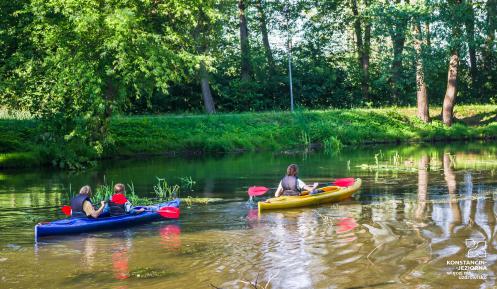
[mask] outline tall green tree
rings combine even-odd
[[[468,0],[464,3],[466,6],[467,16],[465,20],[465,25],[467,42],[469,55],[470,72],[471,78],[471,83],[472,89],[474,94],[480,92],[478,80],[478,66],[477,61],[476,50],[477,46],[475,38],[475,14],[472,0]]]
[[[241,63],[241,79],[244,81],[250,81],[251,77],[252,70],[250,58],[250,51],[249,38],[248,25],[246,16],[247,4],[247,0],[238,0],[239,17],[240,39]]]
[[[73,156],[55,156],[56,159],[70,158],[72,163],[80,163],[102,154],[105,146],[110,145],[112,140],[108,134],[108,118],[127,103],[130,98],[149,97],[156,90],[167,92],[170,83],[182,80],[185,76],[185,67],[192,67],[196,59],[187,51],[182,51],[184,38],[176,25],[176,16],[186,12],[180,8],[183,1],[168,1],[164,3],[136,1],[72,0],[67,1],[57,0],[48,1],[40,0],[33,0],[18,13],[27,13],[33,15],[32,21],[26,25],[32,45],[32,50],[23,53],[30,56],[19,59],[15,72],[22,87],[19,94],[11,95],[13,105],[22,105],[22,109],[28,109],[32,114],[45,120],[49,134],[47,140],[59,146],[65,146],[67,152],[73,151]],[[61,150],[56,149],[51,153],[58,154]]]
[[[459,22],[461,18],[462,4],[462,0],[448,0],[449,21],[451,27],[450,52],[450,56],[448,68],[447,87],[443,103],[442,115],[443,123],[447,126],[451,126],[453,122],[453,110],[458,91],[459,64],[460,58],[459,54],[461,38],[461,28]]]
[[[426,123],[430,121],[429,110],[429,104],[428,99],[427,88],[425,78],[425,67],[423,57],[423,52],[422,50],[423,38],[421,26],[420,12],[414,15],[412,23],[414,40],[413,42],[414,46],[416,62],[416,85],[417,113],[417,117],[421,120]],[[419,1],[414,1],[415,7],[417,11],[422,7],[421,3],[416,3]],[[429,37],[428,35],[429,31],[426,29],[425,38]]]
[[[369,100],[369,71],[371,44],[371,23],[369,19],[363,15],[359,13],[359,8],[357,0],[351,0],[351,6],[354,18],[354,28],[356,40],[356,45],[358,58],[358,62],[361,70],[361,82],[362,96],[364,100]],[[369,0],[363,0],[365,8],[368,8],[369,4]]]
[[[265,11],[265,1],[261,0],[256,0],[255,4],[257,8],[259,15],[260,28],[265,54],[267,60],[268,68],[268,74],[270,77],[274,75],[275,71],[275,65],[272,51],[270,45],[269,41],[269,37],[266,12]]]
[[[410,15],[405,12],[403,8],[408,7],[405,5],[403,5],[401,0],[395,0],[393,12],[394,20],[391,26],[390,33],[393,45],[393,57],[391,67],[392,74],[391,77],[392,94],[394,103],[398,104],[400,98],[402,93],[402,88],[401,84],[403,76],[403,69],[402,65],[403,59],[403,53],[405,45],[406,37],[406,32],[409,19]],[[406,3],[410,3],[407,0]]]

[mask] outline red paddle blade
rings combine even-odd
[[[249,196],[257,196],[261,195],[265,193],[269,190],[269,188],[261,186],[253,186],[249,188],[248,191]]]
[[[70,206],[65,205],[65,206],[62,207],[61,210],[65,215],[70,216],[71,216],[72,210]]]
[[[174,219],[178,219],[180,215],[180,209],[176,207],[162,207],[156,212],[159,213],[162,217],[167,218]]]
[[[355,179],[353,178],[344,178],[340,179],[336,179],[334,183],[337,186],[343,187],[347,187],[353,185],[355,183]]]

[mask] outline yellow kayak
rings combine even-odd
[[[272,198],[262,202],[258,202],[258,208],[259,212],[264,210],[283,209],[301,207],[333,202],[339,202],[352,196],[355,192],[359,190],[362,184],[362,180],[358,177],[353,184],[347,187],[331,186],[320,188],[321,193],[310,195],[306,192],[302,192],[302,196],[283,196]]]

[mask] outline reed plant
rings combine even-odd
[[[157,183],[153,188],[158,201],[168,201],[179,197],[180,186],[175,184],[176,185],[169,185],[167,181],[163,178],[156,177],[157,181]]]

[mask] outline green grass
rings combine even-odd
[[[37,152],[14,152],[8,153],[0,154],[0,169],[5,168],[31,167],[40,166],[44,164],[42,159]]]
[[[497,105],[469,105],[455,107],[455,115],[457,120],[451,128],[444,127],[440,120],[440,108],[432,108],[430,112],[433,120],[430,124],[424,124],[415,117],[416,108],[397,108],[303,111],[292,114],[288,112],[276,112],[200,115],[119,116],[114,117],[110,123],[110,132],[115,145],[104,153],[104,157],[136,156],[135,155],[192,152],[268,151],[292,149],[304,149],[309,145],[320,144],[329,151],[337,151],[344,145],[357,145],[377,143],[423,142],[496,138],[497,134]],[[38,122],[32,119],[10,119],[0,119],[0,152],[35,152],[41,141],[43,133]],[[0,159],[0,167],[5,162]]]

